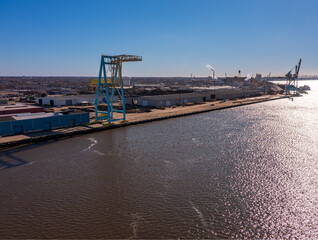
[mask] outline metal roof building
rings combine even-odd
[[[180,105],[187,103],[194,102],[203,102],[215,99],[219,100],[224,99],[231,99],[245,97],[255,96],[260,94],[264,90],[255,90],[235,88],[229,89],[217,89],[208,91],[204,91],[189,93],[172,94],[162,95],[142,96],[134,98],[127,98],[126,104],[133,104],[134,100],[137,100],[137,105],[142,106],[163,107],[167,106]]]
[[[86,102],[89,104],[95,104],[96,94],[87,94],[83,95],[72,95],[58,96],[54,96],[42,97],[36,98],[36,103],[40,105],[57,106],[65,106],[78,105],[84,102]],[[100,103],[103,99],[103,97],[99,97],[99,98]]]
[[[0,117],[0,136],[7,136],[17,134],[29,133],[34,132],[45,131],[53,129],[77,126],[83,124],[89,124],[89,113],[81,111],[72,111],[74,112],[52,113],[43,113],[45,112],[37,113],[33,113],[13,115],[8,115]]]
[[[7,114],[28,113],[34,113],[43,112],[43,108],[41,107],[31,105],[19,104],[7,104],[3,106],[0,106],[0,115]]]

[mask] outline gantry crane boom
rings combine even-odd
[[[300,68],[302,60],[303,59],[300,59],[298,65],[297,67],[296,65],[296,78],[298,78]]]

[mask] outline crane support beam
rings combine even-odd
[[[142,61],[142,57],[141,56],[129,55],[118,55],[114,56],[102,55],[102,57],[110,59],[110,62],[113,63],[125,62],[138,61]]]

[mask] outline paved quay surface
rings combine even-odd
[[[264,96],[235,100],[229,100],[225,102],[220,101],[206,102],[190,106],[170,108],[165,108],[164,110],[158,109],[152,109],[151,112],[135,113],[126,113],[126,122],[115,122],[111,125],[106,122],[99,124],[91,124],[87,126],[80,126],[69,128],[56,129],[48,131],[33,133],[17,135],[5,137],[0,137],[0,148],[15,146],[35,142],[39,142],[54,139],[66,137],[78,134],[82,134],[109,129],[143,123],[146,122],[161,120],[169,118],[179,117],[189,115],[205,112],[247,105],[262,102],[287,98],[283,95],[268,95]],[[114,116],[116,119],[116,112]]]

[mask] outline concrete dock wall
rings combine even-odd
[[[270,101],[286,98],[286,96],[278,96],[280,97],[253,100],[242,103],[237,103],[234,105],[221,106],[203,110],[186,112],[187,113],[175,114],[171,114],[167,116],[157,117],[129,122],[123,122],[115,124],[105,124],[107,125],[99,124],[72,128],[67,131],[64,130],[59,132],[52,132],[45,134],[33,137],[29,137],[16,140],[0,141],[0,148],[10,147],[19,145],[24,144],[39,142],[68,137],[76,135],[89,133],[123,127],[146,123],[168,119],[186,116],[213,111],[216,111],[226,109],[253,104]]]

